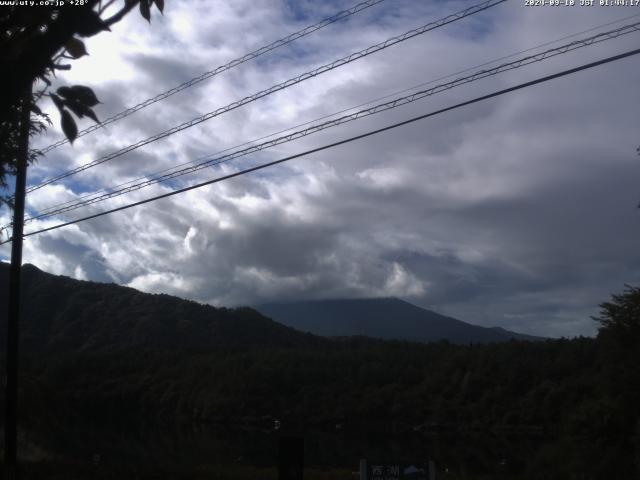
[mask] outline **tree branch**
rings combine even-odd
[[[104,20],[104,22],[108,27],[119,21],[136,6],[139,4],[140,0],[125,0],[125,5],[120,11],[109,18]]]
[[[99,14],[101,14],[109,8],[115,1],[116,0],[110,0],[103,6],[100,1],[99,11],[98,9]]]

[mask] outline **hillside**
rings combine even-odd
[[[370,446],[369,439],[417,439],[419,450],[428,439],[448,436],[460,450],[442,449],[433,453],[438,464],[457,467],[459,472],[500,473],[506,457],[515,474],[507,478],[637,478],[635,446],[639,426],[637,385],[635,344],[620,349],[617,340],[585,339],[470,344],[400,342],[359,337],[334,341],[299,332],[276,323],[251,309],[219,309],[164,295],[145,294],[129,288],[74,280],[48,274],[28,265],[24,270],[25,301],[21,335],[20,384],[20,425],[30,443],[62,463],[54,469],[58,474],[77,467],[79,457],[92,471],[63,478],[168,478],[152,472],[142,477],[131,465],[126,473],[116,474],[105,465],[105,477],[95,477],[91,457],[98,451],[120,466],[132,458],[130,443],[145,431],[155,438],[165,434],[172,449],[184,448],[182,432],[210,430],[225,442],[234,435],[254,435],[257,431],[274,440],[276,418],[284,431],[323,435],[323,443],[308,442],[310,455],[323,455],[325,464],[345,466],[375,450],[389,452],[387,445]],[[454,335],[458,342],[478,341],[480,334],[501,333],[437,315],[393,298],[370,301],[330,301],[323,304],[351,314],[353,330],[367,317],[378,335],[402,326],[431,326],[431,332]],[[206,451],[228,462],[241,457],[257,463],[257,455],[247,452],[255,437],[245,437],[234,454]],[[329,452],[341,437],[349,454]],[[7,267],[0,264],[0,291],[5,292]],[[526,440],[522,449],[512,449],[512,434]],[[137,453],[145,461],[153,452]],[[195,474],[170,478],[203,478]],[[406,451],[406,444],[397,443],[398,451]],[[459,443],[475,436],[471,445]]]
[[[421,308],[396,298],[377,298],[375,299],[346,299],[263,304],[255,307],[260,312],[278,322],[301,331],[323,336],[368,336],[374,338],[426,342],[445,340],[458,344],[500,342],[508,341],[512,339],[525,340],[542,340],[542,338],[518,334],[499,328],[487,328],[474,325]]]
[[[139,346],[196,348],[270,345],[269,346],[303,345],[319,341],[277,323],[248,308],[228,309],[209,306],[167,295],[155,295],[116,285],[75,280],[67,277],[48,274],[31,265],[25,265],[23,269],[23,287],[22,320],[20,334],[21,350],[26,352],[76,350],[90,350]],[[6,301],[9,267],[3,262],[0,266],[0,304],[5,305]],[[0,321],[5,324],[6,310],[0,311]],[[4,328],[0,336],[4,348]]]

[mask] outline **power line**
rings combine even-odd
[[[60,206],[55,206],[25,220],[26,222],[49,217],[74,210],[119,196],[198,171],[213,165],[218,165],[222,163],[307,136],[311,134],[368,116],[399,107],[465,84],[538,62],[588,46],[612,39],[631,33],[640,31],[640,22],[632,24],[576,41],[485,70],[480,71],[468,76],[459,78],[453,81],[408,95],[319,124],[255,145],[224,155],[211,158],[205,158],[200,162],[184,168],[160,175],[162,171],[151,179],[146,178],[137,183],[129,182],[128,186],[116,187],[111,191],[85,200],[80,199]]]
[[[368,101],[336,112],[331,113],[261,137],[224,149],[213,154],[202,157],[158,171],[151,175],[155,177],[187,165],[193,165],[208,159],[213,155],[218,155],[293,130],[352,110],[414,90],[482,67],[494,64],[502,60],[509,59],[521,54],[530,52],[549,45],[612,25],[640,16],[640,14],[635,14],[602,24],[547,42],[504,56],[433,79]],[[144,175],[111,187],[103,188],[97,191],[85,194],[71,200],[59,203],[47,208],[39,213],[45,214],[66,206],[106,193],[114,192],[119,189],[148,179],[149,175]],[[30,220],[41,218],[39,215],[25,219]]]
[[[106,155],[100,158],[42,182],[27,189],[27,194],[47,185],[71,176],[88,169],[119,157],[136,149],[179,132],[225,113],[272,94],[372,54],[417,36],[506,2],[508,0],[486,0],[486,1],[417,28],[406,32],[327,64],[297,76],[237,101],[171,128],[165,131]]]
[[[26,189],[28,193],[54,182],[68,177],[92,167],[113,159],[138,148],[230,111],[316,76],[372,54],[396,44],[492,7],[502,3],[507,0],[488,0],[438,20],[409,31],[362,50],[278,84],[196,118],[190,120],[170,129],[106,155],[100,158]]]
[[[128,116],[140,110],[165,99],[181,91],[191,87],[203,81],[263,55],[278,48],[282,47],[338,21],[358,13],[386,0],[366,0],[346,10],[341,11],[316,23],[260,48],[204,73],[173,88],[141,102],[110,117],[97,124],[92,125],[78,132],[76,139]],[[58,141],[40,150],[43,154],[69,142],[66,138]]]
[[[227,175],[177,190],[143,200],[60,224],[27,233],[24,237],[30,236],[50,231],[131,208],[209,185],[240,176],[298,158],[342,145],[406,125],[459,108],[500,96],[505,94],[542,83],[568,75],[635,55],[640,54],[640,49],[635,49],[630,51],[576,67],[507,88],[460,103],[381,128],[303,152]],[[0,244],[7,243],[10,239]]]

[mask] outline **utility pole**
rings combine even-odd
[[[32,83],[30,83],[24,94],[21,107],[19,141],[16,163],[17,168],[14,201],[14,213],[12,233],[12,239],[7,326],[5,395],[5,447],[4,458],[7,480],[17,480],[17,439],[18,355],[20,300],[21,273],[26,180],[29,150],[30,113],[32,97]]]

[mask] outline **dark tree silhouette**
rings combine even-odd
[[[640,287],[626,286],[625,292],[612,296],[611,300],[600,305],[602,310],[598,319],[601,325],[597,336],[602,350],[604,379],[603,384],[608,392],[614,406],[610,414],[616,431],[621,435],[620,450],[634,451],[636,469],[640,470],[640,413],[637,408],[640,403]]]
[[[7,176],[15,174],[19,137],[20,112],[32,85],[38,80],[39,87],[30,95],[31,100],[27,106],[32,112],[30,134],[36,134],[43,131],[51,121],[36,105],[43,97],[49,97],[60,111],[62,131],[71,142],[77,136],[77,127],[73,115],[79,118],[86,117],[99,121],[92,108],[99,103],[97,97],[89,87],[81,86],[61,87],[54,93],[49,92],[50,78],[58,70],[68,70],[72,67],[67,61],[79,58],[87,54],[82,38],[87,38],[108,30],[137,6],[142,16],[150,22],[150,9],[154,3],[161,13],[164,8],[164,0],[124,0],[120,5],[116,5],[116,0],[81,0],[81,5],[67,3],[63,5],[47,7],[19,5],[5,6],[0,9],[0,69],[3,73],[0,81],[0,187],[7,188]],[[36,151],[30,151],[29,162],[33,162],[40,154]],[[10,196],[0,196],[0,204],[10,202]],[[117,11],[107,13],[117,7]]]
[[[612,300],[601,304],[601,311],[600,316],[596,320],[600,322],[601,326],[599,330],[599,338],[604,339],[610,339],[621,345],[632,347],[640,347],[640,287],[626,286],[625,290],[622,294],[612,295]]]

